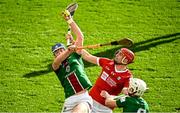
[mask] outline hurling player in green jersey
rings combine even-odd
[[[89,113],[91,112],[92,104],[92,99],[90,95],[89,97],[88,91],[92,86],[92,85],[86,74],[84,70],[84,65],[78,51],[75,52],[75,50],[74,46],[78,47],[82,47],[83,43],[84,37],[80,29],[73,19],[72,19],[70,14],[68,10],[63,11],[63,15],[65,19],[71,28],[72,32],[76,35],[76,39],[73,43],[73,45],[70,45],[67,49],[62,43],[58,43],[53,46],[52,47],[52,51],[54,55],[54,60],[52,64],[53,71],[55,72],[61,84],[64,89],[65,96],[65,100],[63,108],[62,113]],[[69,34],[68,34],[66,38],[73,36]]]
[[[130,82],[128,90],[128,95],[113,96],[108,94],[106,91],[102,91],[101,94],[102,97],[106,98],[105,104],[107,105],[105,106],[112,107],[116,107],[123,108],[123,112],[130,112],[145,113],[149,112],[149,108],[147,103],[141,96],[143,95],[147,88],[146,84],[143,80],[136,78],[132,78],[131,77]]]

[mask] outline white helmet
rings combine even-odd
[[[130,81],[129,85],[128,92],[130,96],[134,95],[135,96],[142,96],[146,90],[147,89],[147,85],[146,84],[143,80],[136,78],[131,78]]]

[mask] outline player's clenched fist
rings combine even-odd
[[[62,13],[62,15],[66,21],[70,20],[71,18],[70,12],[68,10],[64,10]]]
[[[77,47],[74,45],[70,45],[68,48],[69,51],[71,52],[75,52]]]

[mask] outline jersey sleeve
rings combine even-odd
[[[52,66],[51,68],[56,74],[57,75],[58,75],[60,68],[60,66],[58,69],[54,70]]]
[[[117,100],[116,98],[116,103],[119,108],[122,107],[124,107],[126,105],[127,101],[127,96],[123,95],[124,96],[120,96]]]
[[[105,58],[100,58],[97,60],[97,64],[102,67],[104,67],[112,60]]]
[[[78,59],[81,58],[81,55],[80,55],[76,53],[72,53],[72,56]]]

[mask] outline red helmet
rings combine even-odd
[[[121,48],[121,51],[124,55],[128,61],[127,60],[127,64],[132,63],[134,59],[134,55],[135,57],[134,53],[130,50],[126,48]]]

